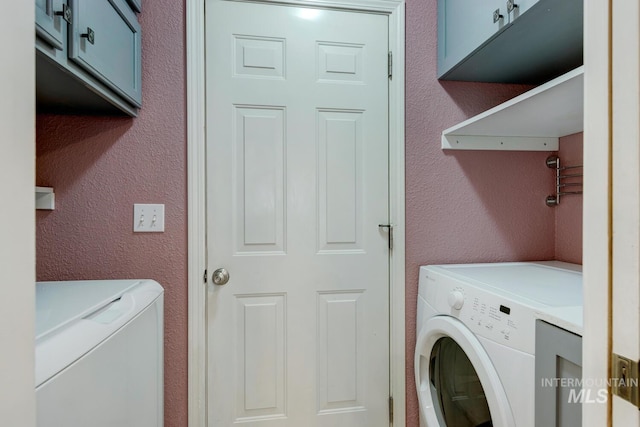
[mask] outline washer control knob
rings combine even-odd
[[[448,304],[453,308],[457,310],[461,309],[464,303],[464,297],[463,293],[457,290],[456,290],[449,292],[448,300]]]

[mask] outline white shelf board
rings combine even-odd
[[[446,130],[442,134],[442,149],[476,150],[558,151],[560,137],[583,131],[583,66],[561,76]]]
[[[41,187],[35,186],[35,201],[36,209],[47,210],[55,210],[55,195],[52,187]]]

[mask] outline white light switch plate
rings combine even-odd
[[[133,225],[133,232],[164,232],[164,204],[134,204]]]

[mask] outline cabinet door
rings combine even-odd
[[[535,375],[536,379],[535,398],[535,427],[573,427],[582,425],[582,401],[590,403],[595,402],[596,396],[590,396],[581,390],[582,370],[582,337],[542,321],[538,320],[536,324],[535,351]]]
[[[63,13],[63,6],[67,6],[65,0],[36,0],[35,3],[36,14],[35,18],[36,22],[36,32],[37,36],[44,40],[53,47],[58,50],[62,50],[64,45],[64,28],[67,24],[62,15],[56,15],[57,12]]]
[[[70,27],[69,48],[69,58],[132,104],[136,106],[141,106],[141,29],[135,15],[124,0],[98,0],[92,1],[70,0],[73,13],[73,21]]]
[[[465,0],[438,0],[438,77],[440,77],[495,34],[508,23],[506,0],[469,1]],[[502,17],[494,22],[494,13],[497,9]]]

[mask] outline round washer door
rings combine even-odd
[[[513,427],[515,424],[508,400],[497,373],[488,355],[475,335],[461,322],[452,317],[443,315],[432,317],[425,322],[417,339],[414,364],[415,368],[415,378],[421,414],[428,427]]]

